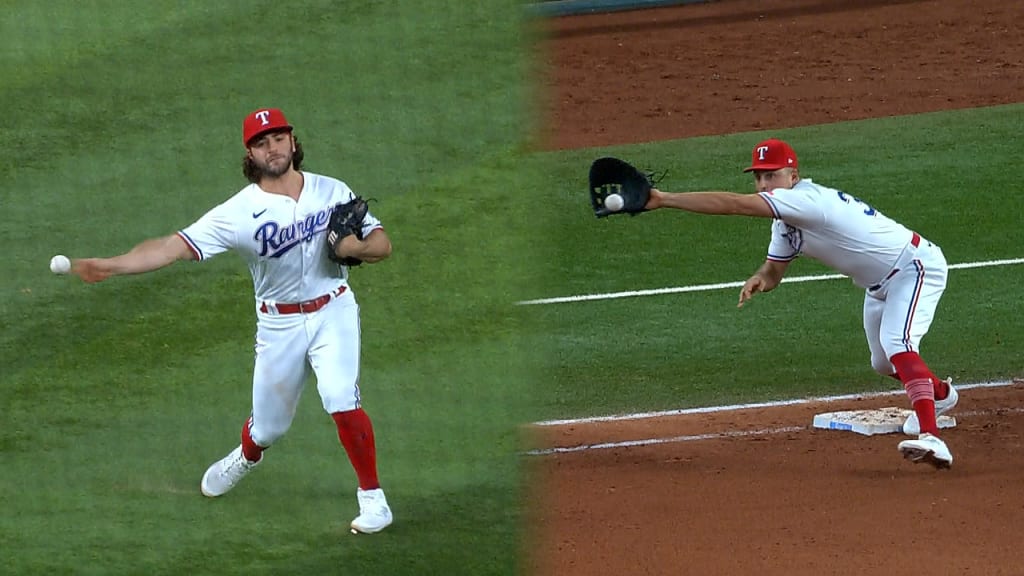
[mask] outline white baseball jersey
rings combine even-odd
[[[810,179],[803,179],[791,189],[778,189],[759,194],[770,206],[774,216],[768,260],[791,261],[804,252],[848,276],[859,286],[866,289],[863,310],[863,324],[871,355],[871,364],[879,374],[890,375],[897,373],[890,360],[897,353],[919,351],[919,344],[932,322],[937,305],[945,288],[948,266],[940,248],[852,196],[835,189],[815,184]]]
[[[250,184],[178,233],[199,260],[205,260],[233,248],[246,260],[252,276],[256,301],[292,303],[309,300],[331,292],[347,281],[347,268],[330,261],[327,256],[325,234],[330,217],[336,204],[354,199],[354,193],[346,184],[336,179],[303,171],[303,186],[298,202],[287,196],[265,192],[257,184]],[[382,224],[368,212],[363,222],[363,237]]]
[[[867,288],[880,284],[894,267],[913,236],[913,232],[854,197],[838,190],[813,183],[810,179],[802,179],[791,189],[777,189],[759,194],[769,205],[775,218],[772,225],[772,235],[767,259],[784,262],[793,260],[802,253],[817,259],[850,278],[860,287]]]

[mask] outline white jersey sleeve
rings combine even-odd
[[[760,193],[761,197],[767,201],[776,219],[782,219],[792,226],[802,228],[812,228],[824,222],[826,218],[819,188],[806,186],[797,186],[791,189],[777,189],[767,192]]]
[[[198,260],[205,260],[236,247],[238,243],[238,206],[240,193],[210,210],[194,223],[178,232]]]
[[[788,226],[781,220],[773,220],[771,227],[771,239],[768,250],[767,259],[780,262],[788,262],[794,260],[799,256],[801,248],[801,239],[802,235],[800,230],[794,227]]]
[[[836,189],[816,184],[804,178],[791,189],[778,189],[758,194],[770,205],[774,218],[768,259],[788,262],[803,253],[852,278],[861,287],[873,286],[887,275],[914,235],[911,231],[855,197]]]
[[[775,217],[772,224],[767,260],[786,262],[796,259],[800,254],[803,247],[803,235],[801,227],[811,227],[824,220],[822,208],[815,191],[802,188],[777,189],[759,194],[768,203]],[[785,220],[781,219],[785,214]]]

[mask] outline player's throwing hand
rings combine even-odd
[[[108,278],[112,273],[103,266],[103,260],[98,258],[89,258],[87,259],[76,259],[72,261],[71,273],[77,275],[86,283],[94,283],[102,281]]]
[[[768,283],[766,279],[760,275],[756,274],[747,280],[741,290],[737,307],[740,308],[757,293],[767,291]]]

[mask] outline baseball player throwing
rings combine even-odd
[[[325,241],[327,226],[335,207],[355,197],[345,182],[301,170],[303,151],[283,113],[277,109],[259,109],[248,115],[243,122],[244,159],[242,171],[251,183],[187,227],[171,235],[142,242],[127,253],[115,257],[72,260],[72,272],[87,282],[97,282],[114,275],[135,274],[157,270],[180,260],[202,261],[233,248],[247,263],[254,281],[257,327],[251,415],[241,428],[241,444],[225,457],[211,465],[201,479],[201,493],[212,498],[225,494],[263,460],[263,452],[286,433],[292,423],[305,379],[312,369],[323,406],[335,421],[340,440],[357,475],[359,514],[350,522],[353,531],[376,533],[392,523],[392,513],[378,481],[373,427],[361,405],[359,389],[360,338],[359,309],[348,281],[348,268],[328,257]],[[363,219],[361,233],[348,235],[336,243],[334,256],[374,263],[389,257],[392,246],[378,219],[367,213]]]
[[[901,380],[913,406],[913,413],[904,424],[904,432],[918,437],[898,443],[903,456],[915,462],[927,462],[938,468],[949,468],[954,457],[939,435],[936,417],[955,407],[959,397],[950,380],[938,380],[919,355],[919,344],[930,325],[947,280],[947,262],[939,247],[853,196],[799,177],[797,155],[787,143],[773,138],[757,144],[752,151],[752,164],[744,171],[753,173],[757,194],[741,194],[726,192],[696,192],[670,193],[652,189],[646,209],[672,208],[705,214],[754,216],[773,219],[766,261],[742,286],[738,306],[742,306],[757,293],[771,291],[780,283],[790,263],[802,253],[819,260],[851,278],[855,284],[866,290],[863,308],[863,325],[871,355],[871,366],[879,373]]]

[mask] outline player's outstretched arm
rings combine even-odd
[[[124,254],[109,258],[97,258],[73,259],[71,272],[86,282],[91,283],[102,281],[111,276],[142,273],[156,270],[165,267],[178,260],[195,259],[194,255],[180,236],[174,234],[168,236],[146,240]]]
[[[392,247],[390,240],[383,228],[376,228],[365,239],[361,240],[354,235],[347,236],[338,243],[337,250],[338,255],[342,257],[352,257],[357,258],[367,263],[375,263],[385,259],[391,255]]]
[[[688,192],[674,193],[651,189],[649,200],[645,207],[649,210],[661,208],[672,208],[697,213],[715,215],[738,215],[773,218],[773,214],[768,203],[757,194],[741,194],[730,192],[714,191]]]
[[[768,292],[778,286],[782,279],[789,264],[788,260],[784,262],[771,260],[766,260],[762,265],[745,283],[741,290],[737,307],[741,307],[752,298],[754,294],[761,292]]]

